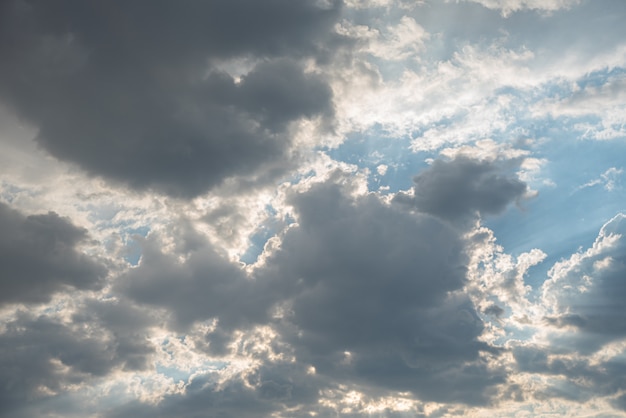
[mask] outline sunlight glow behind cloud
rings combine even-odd
[[[626,416],[626,219],[624,168],[626,148],[626,5],[620,0],[274,0],[219,0],[203,2],[6,0],[0,9],[0,418],[71,417],[437,417]]]

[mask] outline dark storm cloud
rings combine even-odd
[[[27,303],[39,303],[49,301],[52,294],[69,288],[82,289],[96,289],[102,286],[102,280],[108,271],[102,263],[81,253],[77,247],[87,238],[87,231],[74,225],[68,220],[51,211],[47,214],[25,216],[5,204],[0,202],[0,266],[0,304],[20,302]]]
[[[37,142],[57,158],[76,163],[88,172],[121,182],[138,189],[151,189],[179,196],[197,195],[220,183],[226,177],[252,174],[263,166],[280,160],[291,144],[285,125],[302,117],[332,117],[331,90],[319,76],[305,73],[299,58],[324,56],[323,43],[331,43],[331,30],[339,15],[340,1],[332,1],[323,6],[318,2],[281,0],[262,2],[246,0],[172,3],[164,1],[109,2],[103,1],[16,1],[3,2],[0,23],[0,99],[8,103],[18,114],[38,127]],[[229,59],[247,59],[259,63],[239,83],[217,68]]]
[[[526,184],[511,174],[507,175],[500,164],[493,162],[477,160],[464,157],[458,157],[453,160],[435,160],[431,167],[414,177],[414,196],[398,195],[395,201],[402,202],[410,202],[420,211],[457,223],[470,219],[477,213],[484,215],[496,214],[502,212],[508,204],[522,197],[527,190]]]

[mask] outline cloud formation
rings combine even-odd
[[[287,232],[278,251],[267,259],[264,275],[272,275],[296,288],[289,298],[284,320],[288,327],[295,327],[289,341],[297,347],[297,352],[313,364],[318,371],[338,379],[355,379],[365,384],[403,391],[414,391],[429,399],[461,399],[468,402],[481,402],[485,387],[498,381],[500,377],[487,375],[479,361],[479,353],[495,350],[477,340],[482,331],[482,324],[469,300],[452,294],[462,287],[466,279],[466,260],[458,233],[435,218],[423,213],[415,214],[384,204],[374,195],[351,198],[348,190],[333,182],[314,186],[303,194],[293,196],[291,201],[298,215],[298,225]],[[448,390],[446,394],[434,388],[444,384],[451,372],[458,376],[455,382],[447,382]]]
[[[46,413],[37,410],[37,406],[43,404],[48,400],[96,382],[117,370],[138,371],[148,368],[148,359],[154,349],[145,337],[142,327],[152,322],[138,310],[111,302],[93,302],[84,307],[84,312],[75,316],[68,321],[53,315],[37,315],[20,311],[15,318],[3,323],[3,331],[0,335],[0,378],[3,384],[0,394],[0,416],[27,416],[31,414],[42,416]],[[23,415],[22,410],[29,405],[36,409]]]
[[[463,156],[459,156],[449,161],[438,159],[434,161],[431,167],[414,177],[413,194],[399,194],[396,199],[399,203],[409,203],[413,205],[420,211],[456,223],[465,221],[473,218],[477,215],[491,215],[500,213],[511,203],[523,197],[527,190],[527,185],[512,174],[506,174],[500,162],[483,161]]]
[[[592,247],[583,252],[572,255],[569,259],[556,264],[549,272],[550,278],[542,285],[543,297],[550,310],[547,320],[550,325],[566,330],[562,340],[573,339],[580,352],[588,352],[598,350],[606,343],[626,336],[626,306],[624,302],[626,287],[623,278],[626,271],[625,247],[626,227],[626,215],[618,214],[603,226]],[[577,330],[572,334],[568,329]]]
[[[83,254],[80,250],[80,244],[88,238],[87,230],[75,226],[68,220],[53,212],[46,214],[26,216],[0,201],[0,228],[3,232],[0,236],[0,263],[3,267],[0,273],[0,304],[15,303],[39,303],[48,302],[53,294],[71,289],[86,290],[98,289],[104,285],[103,280],[107,274],[107,269],[102,261]]]
[[[205,335],[209,353],[223,356],[230,351],[238,332],[258,326],[271,326],[279,340],[293,351],[294,359],[301,368],[313,367],[319,388],[333,387],[336,382],[355,383],[374,390],[413,392],[422,399],[437,401],[460,401],[472,404],[483,404],[495,393],[493,387],[504,382],[505,372],[488,367],[486,358],[498,355],[498,349],[479,340],[484,328],[472,302],[460,292],[466,282],[467,258],[461,233],[430,214],[412,212],[409,207],[386,204],[376,195],[354,195],[356,190],[346,173],[334,172],[329,179],[287,197],[298,223],[288,228],[275,248],[269,247],[251,277],[245,277],[242,270],[216,254],[207,244],[197,245],[180,261],[157,250],[153,243],[147,243],[140,265],[120,279],[119,290],[139,303],[164,308],[174,315],[174,327],[178,329],[207,320],[216,320],[217,326]],[[256,384],[256,397],[276,392],[282,383]],[[307,384],[306,373],[300,375],[301,382],[290,380],[287,386],[295,391]],[[192,402],[187,398],[176,402]]]
[[[176,196],[195,196],[219,184],[226,178],[239,175],[251,175],[268,164],[279,162],[287,156],[292,142],[287,125],[302,118],[332,117],[331,90],[321,77],[305,71],[301,58],[324,56],[326,44],[332,43],[331,29],[341,5],[336,1],[326,3],[277,1],[262,5],[254,1],[222,1],[174,6],[165,2],[139,2],[131,4],[111,4],[95,1],[84,3],[68,1],[54,5],[39,1],[11,1],[3,3],[0,59],[7,64],[0,71],[0,92],[4,101],[22,117],[38,128],[37,142],[57,158],[75,163],[88,172],[143,190],[150,189]],[[252,62],[251,68],[237,79],[220,69],[242,59]]]
[[[203,2],[68,0],[5,0],[0,5],[0,416],[15,418],[64,417],[280,417],[607,416],[622,416],[626,405],[624,253],[625,211],[622,189],[626,56],[624,9],[621,0],[505,0],[421,1],[399,0],[219,0]]]

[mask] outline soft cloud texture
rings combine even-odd
[[[561,9],[566,9],[578,5],[582,0],[498,0],[464,0],[467,1],[472,1],[490,9],[500,10],[503,16],[507,16],[514,12],[525,10],[529,10],[547,12],[555,11]]]
[[[103,280],[107,274],[107,269],[102,261],[88,256],[80,251],[80,244],[88,238],[87,231],[74,225],[67,219],[61,217],[52,211],[47,214],[26,216],[0,201],[0,262],[3,266],[0,275],[0,304],[23,302],[28,303],[37,303],[48,302],[54,293],[73,289],[84,290],[101,288],[104,284]]]
[[[623,1],[617,0],[475,0],[453,1],[364,0],[219,0],[208,2],[139,2],[6,0],[0,6],[0,416],[14,418],[65,417],[268,417],[623,416],[625,412],[624,224],[623,173],[626,51]]]
[[[430,399],[462,399],[469,402],[482,402],[484,388],[499,381],[499,376],[489,376],[479,360],[479,352],[495,352],[493,348],[476,340],[483,328],[469,300],[450,293],[461,288],[465,281],[466,260],[458,233],[427,214],[413,214],[384,204],[374,195],[350,199],[339,185],[331,183],[314,186],[306,193],[292,197],[298,218],[298,226],[290,229],[282,240],[280,249],[268,258],[262,275],[276,275],[296,288],[287,305],[283,321],[294,327],[290,340],[298,349],[298,353],[312,363],[319,372],[341,379],[351,376],[364,383],[402,391],[414,391]],[[449,387],[445,395],[436,389],[439,385]],[[447,380],[450,374],[458,375],[454,383]]]
[[[38,127],[37,142],[57,158],[76,163],[88,172],[123,183],[140,190],[150,189],[176,196],[194,196],[214,187],[227,177],[253,174],[267,164],[286,156],[292,141],[286,125],[301,118],[332,117],[331,91],[322,79],[305,71],[299,59],[308,56],[323,56],[322,41],[333,41],[329,31],[338,14],[339,2],[330,3],[323,7],[310,2],[274,2],[263,7],[255,1],[191,3],[176,7],[162,2],[142,2],[131,4],[76,3],[70,1],[52,6],[48,3],[11,1],[3,4],[0,56],[7,64],[0,73],[0,90],[4,100],[22,117]],[[240,57],[250,58],[259,62],[237,84],[232,76],[217,69],[217,64]]]
[[[557,263],[550,271],[550,279],[543,284],[543,297],[550,310],[547,318],[548,324],[561,328],[578,330],[572,334],[566,331],[564,338],[572,338],[579,341],[579,348],[582,352],[601,348],[603,344],[615,339],[622,339],[626,334],[624,296],[626,289],[623,279],[626,267],[624,256],[624,237],[626,233],[626,215],[619,214],[603,226],[593,246],[585,251],[574,255],[567,260]]]
[[[506,175],[498,164],[493,162],[476,160],[461,156],[451,161],[435,160],[431,167],[416,176],[413,180],[415,184],[411,194],[400,194],[397,198],[397,202],[413,204],[419,211],[453,222],[461,222],[473,218],[477,215],[489,215],[501,213],[508,204],[523,197],[527,190],[526,184],[519,180],[513,175]]]

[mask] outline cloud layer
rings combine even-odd
[[[621,416],[626,414],[625,215],[624,199],[626,34],[623,2],[612,0],[409,1],[405,0],[217,0],[208,2],[7,0],[0,4],[0,406],[0,417],[278,417]]]

